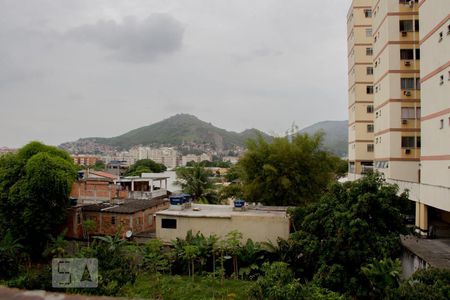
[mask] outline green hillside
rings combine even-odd
[[[324,134],[324,148],[338,156],[343,157],[347,157],[348,153],[348,121],[323,121],[314,124],[299,131],[301,133],[314,134],[322,130]]]
[[[170,145],[175,146],[185,144],[198,144],[209,145],[219,151],[227,149],[231,149],[236,146],[245,147],[245,141],[249,138],[254,138],[258,134],[262,134],[266,139],[270,139],[270,136],[256,129],[250,129],[240,133],[228,131],[214,126],[210,123],[205,122],[192,115],[186,114],[178,114],[156,123],[130,131],[122,135],[111,138],[88,138],[95,143],[114,146],[123,149],[127,149],[135,145]]]

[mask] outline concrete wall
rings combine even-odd
[[[200,232],[206,236],[214,234],[220,237],[224,238],[229,231],[237,230],[243,234],[243,241],[250,239],[256,242],[265,242],[269,241],[276,243],[278,236],[286,240],[289,236],[289,229],[290,223],[288,217],[276,216],[259,216],[247,215],[227,217],[195,217],[173,216],[168,216],[157,214],[156,219],[157,224],[156,231],[156,236],[165,242],[169,242],[177,238],[185,238],[188,231],[191,230],[194,234]],[[161,227],[161,220],[164,218],[177,220],[177,229],[167,229]]]

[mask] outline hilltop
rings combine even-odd
[[[220,152],[233,149],[237,147],[245,147],[246,140],[250,138],[254,138],[258,135],[262,135],[265,139],[270,140],[272,137],[263,132],[256,129],[249,129],[239,133],[219,128],[209,123],[203,121],[192,115],[186,114],[178,114],[153,124],[135,129],[116,137],[108,138],[93,137],[81,139],[75,142],[63,143],[61,147],[67,149],[72,149],[74,144],[85,145],[97,145],[103,147],[122,149],[128,149],[136,145],[169,146],[179,146],[200,145]]]
[[[324,133],[324,148],[329,151],[340,157],[347,157],[348,153],[348,121],[324,121],[316,123],[303,129],[298,132],[301,133],[306,133],[311,135],[321,131]]]

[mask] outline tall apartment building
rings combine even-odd
[[[420,26],[421,70],[422,103],[421,132],[422,138],[421,171],[420,200],[416,205],[416,219],[420,220],[420,228],[425,231],[430,225],[428,219],[450,222],[450,0],[422,0],[419,4]]]
[[[374,150],[373,137],[374,128],[373,119],[373,66],[372,62],[373,58],[372,33],[372,13],[371,0],[354,0],[350,8],[347,16],[348,48],[348,99],[349,123],[348,127],[349,133],[349,176],[354,179],[359,175],[373,169],[373,154]]]
[[[382,0],[362,1],[354,0],[350,9],[347,22],[349,33],[349,124],[349,179],[359,178],[364,168],[358,164],[370,165],[367,153],[359,150],[371,140],[374,145],[373,165],[375,170],[383,173],[388,182],[398,184],[401,190],[408,189],[411,200],[416,202],[416,226],[424,233],[441,222],[450,224],[450,0]],[[369,89],[370,81],[366,74],[356,72],[358,63],[357,48],[361,40],[352,37],[359,27],[369,31],[368,23],[372,29],[372,38],[364,46],[373,49],[372,65],[373,69],[373,88]],[[362,136],[361,125],[358,132],[358,121],[373,122],[374,136],[365,140],[358,138]],[[361,99],[367,100],[373,91],[373,114],[363,114],[357,105],[369,105],[369,102],[357,103]],[[371,9],[371,18],[364,19],[367,14],[361,15],[361,11],[365,12]],[[364,85],[368,86],[366,95],[360,91]]]
[[[417,1],[393,0],[383,0],[381,1],[373,1],[373,40],[374,56],[373,60],[374,72],[374,103],[375,109],[374,113],[375,135],[374,140],[375,148],[374,163],[375,169],[383,173],[387,179],[418,182],[420,177],[419,168],[421,141],[420,132],[420,87],[420,60],[419,37],[419,21]]]

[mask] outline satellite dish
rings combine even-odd
[[[132,234],[132,231],[130,230],[128,230],[125,235],[126,235],[126,238],[131,238]]]

